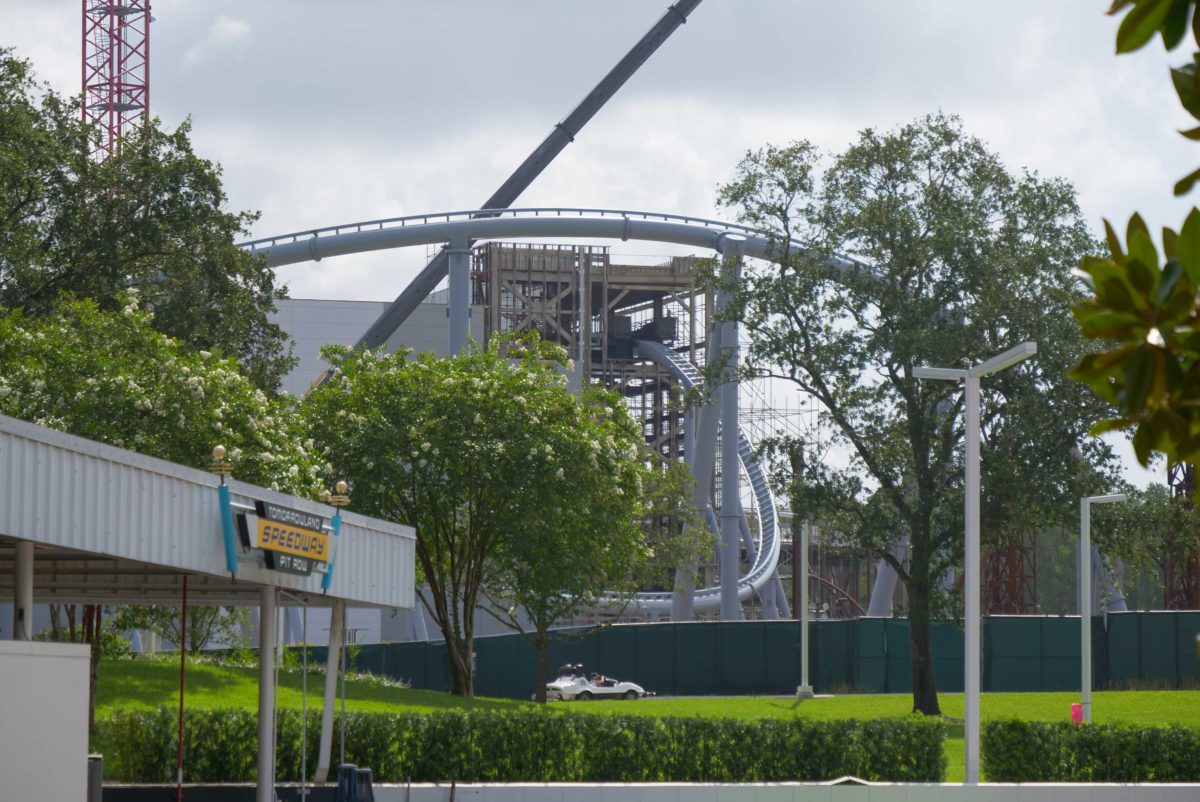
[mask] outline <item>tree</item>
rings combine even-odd
[[[967,367],[1025,339],[1039,342],[1038,359],[987,379],[983,401],[983,530],[992,544],[1021,528],[1049,525],[1071,516],[1081,485],[1102,480],[1112,465],[1108,448],[1100,441],[1081,442],[1089,425],[1107,406],[1065,378],[1085,349],[1066,311],[1081,294],[1070,270],[1093,246],[1069,184],[1028,174],[1012,175],[980,141],[965,134],[956,118],[938,114],[883,134],[869,128],[819,176],[817,150],[807,141],[748,153],[718,196],[740,219],[774,232],[773,264],[748,270],[730,311],[745,323],[747,375],[787,381],[816,400],[832,446],[845,460],[818,461],[806,442],[776,444],[804,474],[790,479],[795,514],[818,515],[847,542],[888,561],[907,588],[915,711],[939,713],[929,639],[930,623],[950,601],[939,581],[962,557],[962,392],[950,383],[916,380],[911,373],[918,366]],[[896,540],[907,541],[907,558],[897,558],[890,549]]]
[[[559,399],[558,423],[552,430],[554,454],[572,468],[563,475],[538,479],[543,499],[529,509],[519,530],[509,530],[492,578],[485,588],[489,612],[504,625],[523,635],[536,649],[535,700],[545,703],[549,645],[559,637],[550,628],[557,622],[606,603],[617,612],[641,582],[663,579],[663,567],[692,563],[703,546],[712,546],[706,537],[690,548],[675,531],[661,539],[664,525],[676,531],[683,519],[698,519],[691,501],[691,476],[684,462],[674,462],[664,468],[652,466],[653,455],[645,446],[618,395],[592,387],[579,399],[566,394]],[[594,445],[613,437],[617,454],[637,455],[627,461],[641,470],[615,472],[599,460]],[[527,632],[524,616],[533,627]]]
[[[225,444],[239,479],[315,499],[330,481],[329,467],[302,434],[294,409],[286,402],[269,398],[241,373],[237,362],[216,352],[187,350],[177,341],[151,328],[153,314],[139,308],[137,294],[131,291],[117,296],[125,304],[120,312],[105,312],[92,300],[61,299],[43,315],[29,316],[18,310],[0,310],[0,413],[177,463],[206,469],[214,444]]]
[[[199,654],[209,643],[220,642],[232,645],[242,644],[244,627],[249,620],[249,607],[229,608],[214,606],[189,606],[186,624],[186,643],[183,643],[182,612],[179,607],[138,605],[120,608],[113,621],[113,629],[122,632],[133,629],[150,630],[168,642],[178,644],[192,654]]]
[[[118,293],[121,312],[102,311],[93,300],[61,299],[38,316],[0,309],[0,413],[192,467],[207,467],[214,444],[225,444],[240,479],[315,498],[329,479],[329,466],[320,460],[310,442],[304,443],[293,410],[282,401],[270,399],[239,372],[239,363],[212,352],[186,350],[177,341],[151,329],[152,314],[138,308],[136,292]],[[99,612],[86,611],[83,630],[100,640]],[[90,699],[94,694],[99,648],[92,651]],[[220,616],[219,612],[201,609],[196,614]],[[69,615],[74,637],[74,616]]]
[[[587,402],[571,396],[558,369],[566,354],[558,346],[527,338],[444,358],[330,348],[324,352],[335,368],[333,380],[309,393],[303,413],[339,473],[353,479],[352,508],[416,528],[418,565],[429,592],[420,599],[439,626],[446,643],[455,694],[473,695],[473,616],[485,588],[505,583],[536,608],[538,595],[557,582],[584,593],[606,573],[616,580],[641,558],[641,548],[629,527],[638,518],[637,493],[642,471],[637,432],[622,404],[597,405],[608,396],[589,393]],[[548,573],[560,569],[548,548],[568,538],[595,541],[606,526],[625,551],[592,541],[580,544],[597,563],[569,568],[569,578]],[[573,573],[582,566],[586,583]],[[546,598],[546,611],[559,602]]]
[[[281,291],[264,260],[234,246],[234,238],[244,235],[257,214],[228,212],[219,167],[193,153],[189,121],[169,132],[154,118],[126,136],[114,157],[102,163],[90,159],[89,131],[79,119],[77,103],[68,102],[37,82],[28,63],[0,48],[0,179],[0,305],[39,315],[53,308],[61,292],[95,299],[102,308],[117,309],[122,289],[140,287],[144,303],[155,310],[154,327],[196,349],[219,350],[237,359],[257,386],[272,393],[294,362],[288,352],[286,334],[268,318]]]

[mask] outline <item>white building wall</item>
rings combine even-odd
[[[0,715],[0,800],[85,800],[88,745],[88,701],[89,647],[84,645],[19,641],[0,641]]]
[[[299,359],[298,366],[283,380],[283,390],[298,397],[329,367],[320,357],[320,349],[326,345],[353,346],[367,329],[389,306],[389,302],[289,299],[276,301],[277,311],[272,320],[287,332],[293,343],[295,356]],[[418,307],[388,341],[387,348],[393,352],[402,347],[410,348],[416,353],[431,351],[444,356],[448,349],[447,316],[448,311],[443,292],[437,292]],[[483,316],[481,307],[471,309],[471,336],[477,343],[483,340]]]

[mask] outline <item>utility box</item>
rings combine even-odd
[[[5,640],[0,642],[0,709],[0,797],[15,800],[83,800],[87,797],[89,650],[87,645]]]

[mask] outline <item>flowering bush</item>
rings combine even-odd
[[[330,469],[304,437],[294,410],[284,402],[270,399],[241,373],[235,361],[207,351],[192,352],[151,328],[151,314],[139,308],[137,292],[129,291],[120,312],[104,312],[91,300],[61,300],[50,314],[29,317],[16,310],[0,311],[0,413],[91,439],[193,467],[208,467],[213,445],[225,445],[239,479],[314,498],[328,485]]]

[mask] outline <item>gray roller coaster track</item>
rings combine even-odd
[[[743,431],[738,430],[738,452],[742,467],[747,475],[758,508],[760,525],[758,548],[749,570],[738,579],[738,599],[743,602],[774,579],[780,548],[780,537],[775,502],[764,471],[756,457],[751,443]],[[650,340],[637,343],[638,356],[656,363],[670,371],[687,390],[698,386],[704,381],[698,369],[682,355],[662,344]],[[655,613],[670,612],[674,592],[638,593],[632,604],[639,609]],[[720,609],[721,587],[696,588],[693,604],[695,612]]]
[[[463,239],[471,240],[549,237],[636,240],[677,244],[719,251],[721,238],[732,233],[746,237],[746,257],[771,258],[779,248],[779,242],[767,232],[738,224],[696,217],[641,211],[585,208],[515,208],[446,212],[364,221],[290,233],[239,243],[242,247],[265,257],[269,266],[278,267],[357,253],[442,243]],[[872,272],[867,264],[839,256],[826,257],[824,266],[837,272]],[[789,250],[800,253],[801,249],[792,243]]]
[[[242,243],[242,247],[264,256],[270,266],[280,266],[369,251],[457,241],[547,237],[640,240],[680,244],[720,251],[722,238],[734,233],[744,238],[746,256],[765,258],[778,248],[767,233],[741,225],[692,217],[638,211],[572,208],[471,210],[366,221],[270,237]],[[750,441],[738,431],[738,454],[750,481],[760,515],[759,545],[749,570],[738,579],[738,598],[744,601],[774,578],[781,543],[775,505],[762,468],[754,457]],[[697,369],[673,351],[655,343],[644,342],[638,347],[641,356],[665,366],[688,388],[701,381]],[[670,612],[672,592],[638,594],[632,603],[639,609],[654,613]],[[694,605],[696,612],[720,607],[720,588],[701,588],[695,592]],[[830,266],[839,271],[863,267],[859,263],[837,258],[830,260]]]

